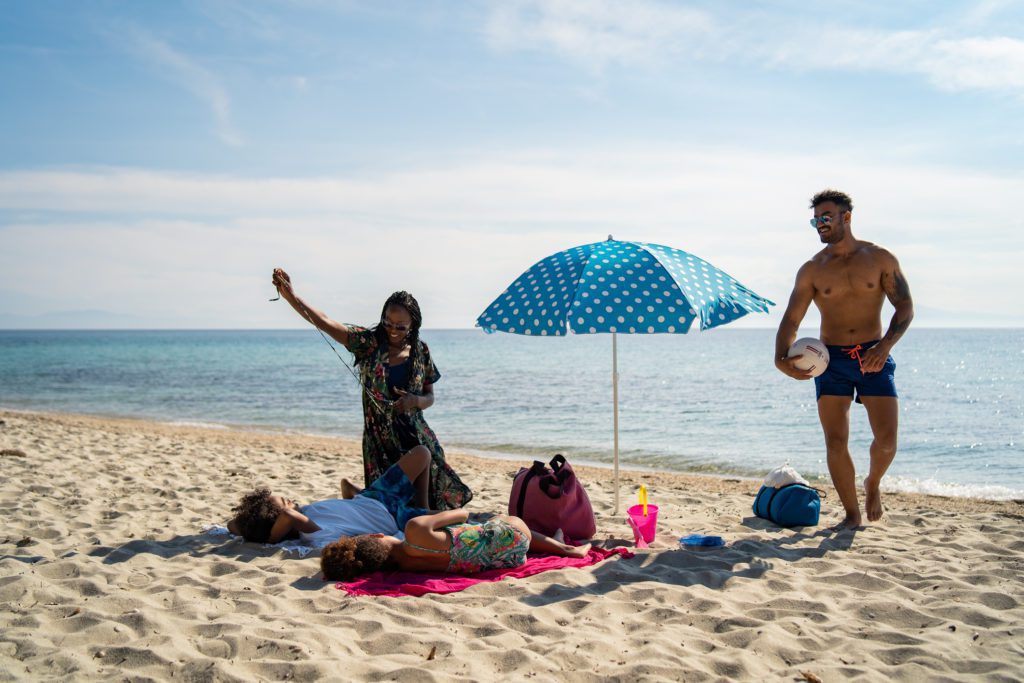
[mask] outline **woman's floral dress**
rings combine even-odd
[[[348,349],[354,354],[365,391],[361,393],[364,416],[363,451],[365,483],[367,487],[377,479],[409,449],[402,446],[400,436],[396,428],[396,411],[392,408],[387,383],[389,356],[387,345],[380,345],[372,330],[356,326],[349,326]],[[445,461],[444,452],[435,434],[424,419],[422,410],[416,408],[408,415],[416,440],[431,452],[429,503],[431,509],[442,510],[462,507],[472,499],[472,492]],[[432,383],[440,377],[426,344],[419,340],[416,351],[410,354],[411,363],[407,391],[412,394],[422,395],[424,383]]]

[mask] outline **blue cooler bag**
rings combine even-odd
[[[820,493],[815,489],[795,482],[778,488],[762,486],[755,499],[752,510],[756,516],[766,519],[782,527],[813,526],[818,524],[820,509]]]

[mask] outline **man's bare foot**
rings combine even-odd
[[[865,509],[867,516],[869,522],[877,522],[883,515],[884,510],[881,501],[879,484],[870,477],[866,477],[864,481],[865,499]]]
[[[591,548],[590,542],[579,546],[566,546],[566,557],[585,558]]]
[[[839,523],[831,527],[831,531],[836,531],[853,530],[862,527],[862,520],[859,513],[855,515],[848,515]]]
[[[345,478],[342,478],[340,482],[340,488],[343,499],[352,499],[363,490],[353,484]]]

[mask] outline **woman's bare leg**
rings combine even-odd
[[[499,515],[500,518],[505,520],[525,533],[531,538],[529,548],[531,552],[569,557],[582,558],[587,555],[591,547],[590,543],[578,546],[573,546],[544,535],[536,531],[530,530],[522,519],[514,516]]]
[[[413,485],[415,492],[412,500],[414,507],[428,508],[429,480],[429,472],[431,457],[429,450],[425,446],[419,445],[409,451],[399,459],[398,464]]]
[[[530,551],[540,553],[579,558],[586,557],[591,547],[590,542],[579,546],[569,545],[546,536],[535,531],[531,531]]]
[[[363,489],[355,485],[346,478],[342,478],[340,482],[340,490],[343,499],[351,499],[361,493]]]

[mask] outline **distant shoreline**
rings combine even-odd
[[[235,444],[244,443],[250,447],[297,448],[307,445],[323,450],[361,453],[360,439],[347,437],[267,430],[235,428],[230,426],[185,424],[131,417],[118,417],[76,413],[11,409],[0,406],[0,418],[22,418],[59,425],[71,425],[97,429],[111,429],[121,432],[147,431],[185,440],[222,440]],[[623,495],[626,497],[629,484],[654,481],[675,488],[693,488],[695,492],[740,493],[755,494],[761,481],[737,476],[637,469],[631,466],[620,468]],[[998,500],[894,491],[887,491],[884,498],[900,501],[902,505],[968,512],[997,512],[1024,515],[1024,500]],[[527,466],[532,459],[493,458],[456,448],[446,448],[446,457],[453,463],[462,462],[470,469],[493,473],[497,471],[515,472],[518,466]],[[587,464],[574,464],[574,468],[589,481],[610,481],[609,473],[611,466]],[[838,504],[833,490],[827,485],[826,501]],[[0,426],[0,438],[4,434]]]
[[[274,331],[204,331],[0,331],[0,405],[16,410],[67,412],[209,426],[213,428],[361,439],[363,422],[356,381],[343,365],[352,359],[335,345],[343,358],[340,362],[312,328]],[[769,362],[774,330],[727,328],[684,336],[638,335],[620,340],[620,467],[634,469],[756,479],[787,462],[817,486],[830,486],[812,387],[786,380]],[[447,449],[458,448],[485,458],[512,461],[547,459],[560,452],[574,462],[608,470],[613,460],[610,340],[607,335],[581,335],[557,341],[465,330],[424,332],[442,375],[438,405],[427,416]],[[1022,366],[1016,362],[1024,333],[1016,330],[922,330],[902,343],[898,360],[902,409],[900,454],[883,483],[883,490],[996,500],[1024,499],[1024,472],[1019,435]],[[861,411],[853,424],[851,451],[863,477],[870,437]],[[1005,377],[997,391],[992,382]]]

